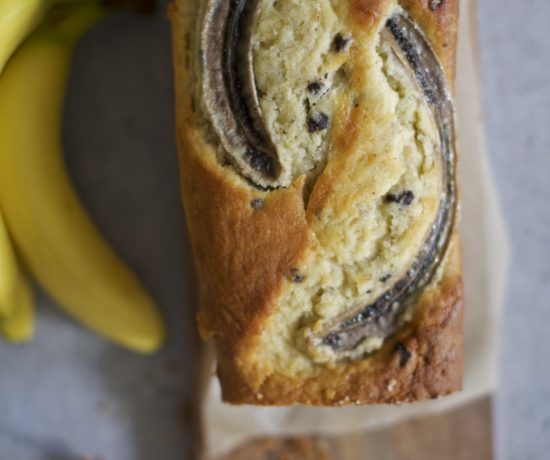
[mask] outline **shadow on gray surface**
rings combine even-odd
[[[154,295],[166,315],[169,332],[167,346],[159,355],[144,358],[113,347],[105,348],[99,366],[104,382],[105,401],[99,407],[108,423],[127,425],[130,437],[119,441],[134,445],[97,446],[97,452],[107,458],[123,459],[123,452],[132,452],[135,460],[182,459],[189,443],[181,419],[181,410],[190,398],[192,357],[189,352],[194,332],[189,319],[192,302],[191,267],[179,196],[177,156],[174,141],[172,66],[169,26],[161,10],[155,18],[121,14],[111,17],[90,34],[79,47],[70,82],[64,136],[67,160],[78,190],[97,224]]]
[[[69,447],[63,442],[50,439],[43,439],[29,436],[28,434],[16,431],[10,427],[0,424],[0,443],[2,446],[0,452],[7,452],[8,449],[15,454],[11,454],[10,459],[36,458],[40,458],[46,460],[81,460],[82,457],[71,451]]]

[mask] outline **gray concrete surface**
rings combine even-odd
[[[500,360],[500,387],[496,399],[495,415],[497,456],[499,460],[545,460],[550,458],[550,41],[547,36],[550,19],[550,2],[546,0],[478,0],[478,14],[485,113],[491,159],[512,244],[511,270],[502,329],[503,345]]]

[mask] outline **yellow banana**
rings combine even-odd
[[[7,318],[0,320],[0,333],[9,341],[13,343],[22,343],[30,341],[34,334],[34,299],[32,289],[28,280],[25,276],[20,276],[16,285],[14,304],[14,310],[11,315]]]
[[[0,333],[13,342],[23,342],[32,339],[34,328],[34,300],[30,284],[21,270],[13,250],[12,245],[3,218],[0,212]],[[36,27],[54,0],[0,0],[0,74],[8,60],[22,40]]]
[[[26,277],[21,271],[2,217],[0,212],[0,333],[8,340],[15,343],[26,342],[32,338],[34,330],[34,300],[31,286]]]
[[[61,146],[61,126],[64,95],[73,49],[80,36],[104,14],[100,8],[88,5],[77,9],[63,20],[39,30],[24,43],[11,59],[0,78],[0,205],[17,248],[30,271],[57,302],[69,313],[96,332],[122,345],[141,352],[152,352],[160,347],[165,337],[164,323],[151,298],[141,286],[135,276],[123,263],[99,234],[77,197],[66,171]]]

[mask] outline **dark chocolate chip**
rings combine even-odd
[[[413,202],[415,197],[412,191],[406,191],[401,194],[401,203],[405,205],[405,206],[409,206]]]
[[[398,195],[390,193],[385,196],[385,201],[389,203],[399,203],[399,200]]]
[[[261,208],[264,206],[264,202],[262,199],[258,198],[254,198],[250,203],[251,208],[256,210]]]
[[[307,88],[308,92],[315,94],[319,93],[323,86],[322,83],[318,82],[313,82],[309,84],[308,84]]]
[[[388,281],[392,276],[391,274],[387,274],[385,275],[379,279],[380,282],[384,283]]]
[[[324,112],[319,112],[315,114],[308,117],[307,122],[308,129],[309,133],[313,133],[319,131],[326,130],[329,126],[329,118]]]
[[[338,53],[346,51],[351,41],[351,37],[344,37],[341,33],[337,33],[333,40],[332,47],[333,50]]]
[[[296,268],[291,268],[290,272],[291,278],[292,281],[296,283],[302,283],[305,279],[305,275],[301,274],[299,270]]]
[[[396,346],[395,349],[395,353],[399,353],[399,367],[402,368],[406,365],[410,358],[411,358],[412,354],[400,341]]]
[[[258,87],[256,91],[257,93],[259,99],[260,97],[260,99],[266,96],[266,93],[264,91],[259,88]]]
[[[394,194],[390,193],[385,196],[385,201],[391,203],[395,203],[400,204],[405,206],[409,206],[413,202],[415,197],[413,191],[407,190],[398,194]]]

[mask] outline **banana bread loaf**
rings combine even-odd
[[[177,140],[180,156],[183,201],[199,281],[200,299],[199,326],[202,337],[214,339],[225,402],[269,405],[294,404],[337,405],[412,401],[445,395],[461,388],[462,368],[462,290],[459,247],[456,231],[457,210],[456,159],[452,95],[458,0],[175,0],[170,8],[173,37],[176,95]]]

